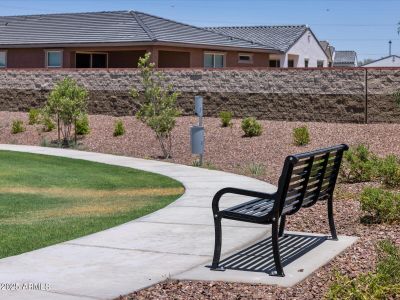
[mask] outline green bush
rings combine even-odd
[[[384,190],[380,188],[374,188],[368,187],[363,190],[360,198],[361,210],[366,213],[372,218],[372,222],[381,223],[391,223],[400,221],[400,194]]]
[[[379,171],[379,176],[383,183],[388,187],[396,187],[400,186],[400,165],[396,156],[392,155],[388,155],[385,159],[380,160],[378,169]]]
[[[12,125],[11,133],[14,134],[20,133],[25,131],[25,128],[23,124],[23,121],[19,120],[13,120]]]
[[[207,169],[212,170],[217,170],[217,167],[211,162],[203,162],[203,164],[202,165],[199,159],[197,159],[193,161],[192,164],[193,167],[198,167]]]
[[[75,130],[76,130],[76,134],[81,135],[86,135],[90,133],[89,121],[88,116],[87,114],[84,114],[79,117],[78,117],[76,121],[76,125]]]
[[[51,132],[55,127],[55,123],[53,121],[49,116],[45,115],[42,120],[43,127],[43,131],[47,132]]]
[[[113,135],[116,136],[120,136],[124,135],[125,131],[125,128],[122,120],[117,120],[115,123],[114,127],[114,131]]]
[[[244,132],[246,137],[250,137],[259,136],[262,134],[262,125],[253,117],[249,117],[242,120],[242,122],[241,127]]]
[[[369,150],[365,145],[361,144],[356,147],[350,149],[344,153],[344,158],[340,172],[342,181],[352,183],[359,182],[363,182],[370,181],[378,176],[379,163],[379,159],[372,153]]]
[[[256,177],[264,175],[266,170],[265,171],[265,166],[259,163],[255,163],[253,162],[248,165],[246,169],[246,173],[248,173],[253,176],[257,176]]]
[[[72,127],[76,118],[86,113],[87,106],[88,92],[84,87],[80,86],[76,80],[68,77],[66,77],[55,85],[49,96],[45,106],[42,111],[44,116],[60,122],[57,122],[58,136],[63,136],[63,146],[69,146],[72,132]]]
[[[144,56],[139,59],[138,67],[140,71],[141,78],[142,92],[140,92],[134,88],[132,89],[131,94],[133,98],[139,100],[135,103],[140,107],[136,114],[137,118],[153,130],[160,145],[164,158],[170,158],[172,154],[172,148],[174,144],[172,141],[172,132],[176,124],[176,118],[180,116],[181,112],[176,103],[179,96],[179,92],[175,91],[172,84],[165,85],[165,79],[162,73],[155,70],[155,64],[150,61],[151,53],[147,52]],[[144,101],[139,99],[139,94],[143,95]]]
[[[29,120],[28,124],[30,125],[39,124],[40,122],[40,115],[41,113],[39,109],[37,109],[31,108],[28,113]]]
[[[400,294],[400,248],[395,245],[394,243],[387,240],[385,240],[378,243],[377,247],[378,255],[378,261],[375,272],[371,272],[359,275],[354,278],[336,273],[336,278],[334,282],[330,287],[328,292],[326,298],[332,300],[341,300],[345,299],[352,300],[358,300],[367,299],[372,300],[397,299]]]
[[[293,129],[293,134],[294,144],[298,146],[300,146],[307,145],[310,141],[310,135],[307,126],[302,126]]]
[[[219,114],[219,115],[221,122],[221,126],[224,127],[232,126],[232,116],[233,116],[231,112],[227,111],[221,111]]]
[[[393,93],[395,94],[393,94],[396,105],[400,107],[400,90],[397,91]]]

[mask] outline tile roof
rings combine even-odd
[[[225,47],[244,48],[267,50],[277,50],[262,44],[213,32],[208,30],[140,12],[130,11],[116,11],[112,12],[72,13],[19,16],[8,16],[0,17],[0,46],[15,45],[71,44],[108,43],[129,43],[152,42],[178,43],[202,45]]]
[[[226,27],[205,27],[207,29],[234,37],[238,38],[252,41],[269,47],[278,49],[283,52],[286,52],[304,33],[308,28],[306,25],[282,25],[280,26],[248,26]]]
[[[333,66],[344,66],[348,65],[349,66],[356,66],[357,62],[357,55],[355,51],[335,51],[334,56]]]
[[[366,67],[367,67],[372,64],[377,66],[379,65],[375,65],[377,63],[387,61],[388,59],[392,59],[393,64],[396,60],[396,59],[400,59],[400,56],[396,55],[388,55],[390,56],[386,56],[375,60],[373,60],[361,66]],[[383,64],[383,65],[380,66],[388,66]],[[398,61],[397,64],[399,64]]]
[[[334,49],[334,47],[330,45],[328,41],[319,41],[320,44],[322,48],[328,57],[330,61],[331,61],[333,57],[335,47]]]

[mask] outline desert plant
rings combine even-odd
[[[87,114],[82,114],[76,119],[75,124],[75,128],[76,134],[81,135],[86,135],[90,133],[89,119]]]
[[[344,153],[344,158],[340,172],[341,177],[342,181],[351,183],[360,182],[370,181],[376,177],[378,172],[379,164],[379,160],[374,154],[369,151],[368,147],[362,144],[353,147]]]
[[[371,221],[377,223],[391,223],[400,221],[400,194],[389,191],[384,190],[380,188],[374,188],[368,187],[363,190],[360,197],[361,209],[363,212],[367,213]]]
[[[387,155],[384,159],[380,160],[379,164],[378,173],[379,171],[379,176],[383,183],[388,187],[396,187],[400,186],[400,165],[396,156],[392,155]]]
[[[221,111],[219,114],[219,115],[221,122],[221,126],[224,127],[232,126],[232,116],[233,116],[231,112],[227,111]]]
[[[400,248],[394,243],[388,240],[384,240],[377,243],[378,261],[375,272],[370,272],[365,274],[361,274],[356,277],[352,278],[346,275],[342,275],[336,271],[334,283],[331,285],[326,296],[327,299],[334,300],[341,300],[346,299],[350,300],[367,299],[374,300],[393,299],[397,299],[400,292]]]
[[[195,159],[192,163],[192,166],[197,167],[203,168],[211,170],[215,170],[218,168],[211,162],[203,162],[201,165],[201,161],[199,159]]]
[[[48,115],[44,115],[41,121],[43,125],[43,131],[47,132],[51,132],[55,127],[55,123],[53,121]]]
[[[43,138],[40,143],[40,146],[45,147],[50,147],[51,145],[51,140],[50,142],[47,138]]]
[[[154,71],[155,64],[150,62],[151,53],[146,53],[145,56],[139,59],[138,68],[139,66],[141,77],[141,82],[143,89],[141,93],[144,97],[144,103],[139,102],[136,104],[140,107],[136,115],[136,117],[153,130],[160,145],[164,158],[169,158],[172,153],[172,131],[176,123],[176,118],[180,115],[180,111],[177,107],[176,103],[179,93],[173,90],[173,86],[169,85],[165,86],[162,73]],[[134,87],[131,92],[132,97],[138,99],[140,94]]]
[[[41,113],[39,109],[37,109],[31,108],[28,113],[29,120],[28,124],[31,125],[37,124],[40,123],[40,115]]]
[[[399,108],[400,106],[400,90],[398,90],[393,93],[395,103],[396,103]]]
[[[13,120],[12,124],[11,133],[14,134],[20,133],[25,131],[25,126],[24,128],[23,121],[21,120]]]
[[[114,125],[114,130],[113,135],[116,136],[120,136],[124,135],[125,131],[125,128],[122,120],[117,120]]]
[[[244,132],[245,136],[248,137],[260,136],[262,133],[262,125],[253,117],[249,117],[242,120],[242,122],[241,127]]]
[[[251,175],[256,177],[261,176],[265,174],[265,166],[259,163],[257,163],[251,162],[246,168],[246,173],[248,173]]]
[[[310,135],[307,126],[302,126],[293,129],[293,137],[294,143],[296,146],[300,146],[307,145],[310,141]]]
[[[69,145],[72,131],[72,127],[76,120],[82,115],[86,113],[88,93],[84,87],[79,86],[77,82],[73,79],[68,77],[57,83],[53,90],[52,90],[43,110],[44,115],[56,121],[57,123],[58,135],[58,139],[60,143],[60,132],[63,138],[63,143],[65,146]]]

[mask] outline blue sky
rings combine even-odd
[[[283,24],[306,24],[310,26],[319,39],[328,40],[339,50],[357,50],[360,59],[369,58],[375,59],[388,55],[388,41],[392,40],[392,53],[400,55],[400,37],[397,32],[397,24],[400,20],[400,0],[108,0],[0,0],[0,15],[11,15],[64,12],[98,11],[111,10],[136,10],[153,14],[183,22],[199,26],[260,25]]]

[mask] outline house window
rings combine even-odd
[[[46,66],[50,68],[58,68],[62,67],[62,63],[63,59],[62,57],[63,51],[57,50],[55,51],[46,51]]]
[[[7,52],[5,51],[0,51],[0,68],[5,68],[7,65]]]
[[[108,66],[108,54],[106,53],[76,53],[76,68],[107,68]]]
[[[317,62],[317,66],[318,68],[322,68],[324,65],[324,61],[322,60],[318,60]]]
[[[253,63],[253,55],[251,54],[239,53],[238,57],[239,59],[238,58],[239,63],[246,63],[250,64]]]
[[[270,60],[269,63],[269,67],[275,68],[279,68],[280,66],[280,60]]]
[[[309,67],[309,59],[305,59],[304,62],[304,67],[307,68]]]
[[[288,60],[288,68],[294,68],[294,60]]]
[[[204,56],[204,67],[207,68],[223,68],[225,65],[225,55],[220,53],[205,53]]]

